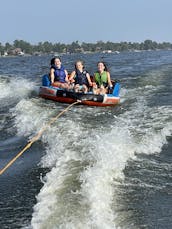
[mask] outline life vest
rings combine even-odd
[[[78,70],[76,70],[75,80],[75,84],[83,85],[84,84],[88,86],[89,86],[88,79],[87,81],[87,77],[86,74],[87,76],[87,71],[83,70],[85,71],[81,72]]]
[[[64,83],[67,81],[65,80],[66,78],[65,68],[61,65],[61,66],[62,67],[58,68],[54,65],[52,65],[51,68],[53,68],[55,70],[54,73],[54,78],[55,76],[54,81],[62,82],[60,83]]]
[[[96,84],[100,87],[102,85],[106,87],[107,87],[108,83],[108,80],[107,73],[105,70],[104,72],[100,74],[101,73],[97,72],[95,74],[95,80]]]

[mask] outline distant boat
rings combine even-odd
[[[119,54],[121,52],[117,51],[114,51],[115,54]]]
[[[25,54],[25,53],[21,51],[16,54],[19,56],[24,56]]]
[[[112,50],[105,50],[103,51],[101,52],[103,53],[112,53]]]

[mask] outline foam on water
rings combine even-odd
[[[111,228],[114,223],[114,216],[111,210],[111,206],[113,191],[112,187],[113,179],[121,178],[123,176],[122,171],[125,166],[126,160],[135,152],[130,147],[130,138],[127,128],[122,130],[118,125],[109,133],[94,129],[88,130],[83,126],[79,125],[78,120],[71,120],[70,117],[61,117],[61,121],[54,125],[43,135],[42,139],[47,145],[47,153],[42,159],[42,166],[52,168],[44,179],[44,185],[38,196],[38,203],[34,208],[32,223],[33,228],[45,228],[53,225],[61,225],[61,228],[70,227],[78,225],[78,228],[88,228],[91,226],[99,226],[103,223],[104,227]],[[54,111],[48,109],[43,109],[39,107],[36,100],[23,100],[18,103],[13,111],[15,118],[15,125],[17,126],[19,135],[30,136],[47,121]],[[123,142],[119,141],[122,136]]]
[[[32,223],[33,228],[52,228],[53,225],[58,225],[58,228],[90,228],[94,227],[103,228],[114,228],[114,215],[111,209],[111,206],[113,198],[113,179],[121,179],[123,175],[121,172],[124,169],[126,160],[133,155],[134,152],[130,145],[131,140],[127,130],[123,129],[122,133],[118,127],[110,133],[98,133],[94,131],[89,132],[90,137],[88,139],[84,138],[83,130],[81,131],[78,126],[77,130],[77,136],[73,137],[72,135],[71,137],[75,143],[75,137],[83,139],[77,146],[68,147],[70,149],[66,149],[69,144],[71,140],[67,139],[65,145],[61,146],[61,142],[57,134],[57,137],[48,139],[49,144],[53,144],[53,141],[59,143],[54,144],[54,148],[49,148],[50,157],[45,156],[46,164],[48,159],[51,161],[56,161],[55,165],[49,174],[48,173],[44,179],[44,185],[38,196],[38,203],[34,208]],[[123,142],[118,140],[123,136]],[[118,136],[113,135],[118,132]],[[78,148],[82,148],[79,153]],[[63,149],[63,153],[59,152]],[[70,124],[70,129],[73,127]],[[101,140],[103,137],[104,141]]]
[[[18,77],[11,77],[4,76],[0,77],[0,92],[1,90],[0,96],[0,100],[16,98],[22,98],[28,96],[28,93],[29,95],[31,91],[35,90],[35,86],[34,83],[26,79]]]
[[[132,89],[125,89],[122,91],[124,98],[123,103],[131,99],[132,103],[126,108],[124,105],[124,111],[116,117],[116,113],[111,121],[111,128],[106,129],[106,123],[100,127],[90,128],[87,124],[87,119],[83,124],[83,110],[77,112],[78,119],[75,119],[71,111],[64,116],[43,134],[41,140],[46,144],[46,153],[43,157],[41,163],[41,167],[47,167],[51,170],[42,179],[44,184],[37,197],[37,203],[34,207],[33,218],[32,216],[31,227],[35,229],[58,228],[98,228],[106,229],[117,228],[116,219],[118,213],[114,211],[112,207],[115,203],[114,185],[122,180],[124,175],[123,171],[129,159],[135,159],[136,155],[141,153],[148,154],[159,153],[166,142],[166,137],[171,135],[172,131],[172,120],[168,118],[172,112],[170,106],[157,107],[157,106],[152,107],[148,106],[148,99],[153,91],[155,92],[160,88],[151,84]],[[59,112],[59,108],[49,109],[48,105],[45,107],[39,106],[39,100],[31,100],[23,99],[18,103],[13,111],[15,118],[15,123],[18,130],[18,134],[30,137],[46,123],[54,114]],[[84,112],[88,113],[92,111],[85,108]],[[98,114],[94,113],[95,118]]]
[[[46,141],[52,146],[47,148],[47,154],[43,159],[44,166],[54,166],[44,179],[44,185],[37,198],[38,203],[35,206],[32,221],[32,228],[115,228],[115,223],[116,213],[112,211],[111,205],[115,202],[113,186],[118,180],[123,179],[123,170],[129,158],[134,158],[136,153],[153,153],[160,152],[162,147],[166,142],[166,136],[171,133],[171,127],[170,123],[160,130],[156,132],[154,128],[146,133],[141,133],[142,137],[138,137],[131,128],[132,124],[126,125],[126,120],[124,121],[122,116],[115,122],[111,131],[106,132],[98,130],[94,130],[84,133],[84,130],[70,121],[60,130],[60,133],[56,135],[58,128],[54,128],[46,137]],[[67,130],[63,129],[68,127],[71,131],[67,136]],[[78,137],[81,141],[77,142]],[[89,137],[85,138],[87,134]],[[63,131],[63,135],[60,134]]]

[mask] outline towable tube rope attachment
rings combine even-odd
[[[39,139],[42,135],[45,130],[47,130],[48,127],[58,119],[61,115],[69,110],[72,106],[77,104],[82,102],[78,100],[78,101],[75,102],[71,104],[56,116],[51,119],[45,126],[43,126],[37,134],[37,135],[34,136],[20,152],[11,160],[9,162],[4,168],[0,170],[0,175],[1,175],[14,163],[17,159],[18,158],[29,148],[30,148],[32,144],[38,140],[39,140]]]

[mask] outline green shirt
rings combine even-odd
[[[105,85],[103,84],[107,85],[108,84],[108,80],[107,73],[105,70],[104,72],[100,74],[101,73],[97,72],[95,74],[95,81],[98,86]]]

